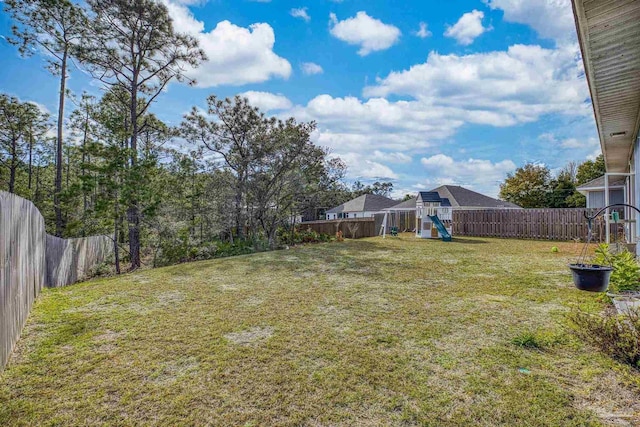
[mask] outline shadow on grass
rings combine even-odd
[[[456,243],[471,244],[486,244],[490,242],[483,240],[475,240],[470,239],[458,238],[454,237],[452,240],[452,242]]]

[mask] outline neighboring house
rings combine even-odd
[[[366,194],[349,201],[341,205],[326,211],[326,219],[329,220],[353,218],[365,218],[372,217],[377,213],[398,203],[399,202],[383,196],[372,194]]]
[[[602,176],[577,187],[577,190],[586,197],[586,208],[601,208],[605,206],[605,176]],[[625,203],[626,181],[624,178],[617,178],[609,181],[609,204],[620,203]]]
[[[605,159],[606,173],[604,182],[607,186],[618,179],[624,180],[628,195],[627,202],[637,208],[640,201],[640,140],[638,136],[640,129],[640,46],[637,39],[640,17],[640,0],[630,0],[623,2],[603,0],[572,0],[575,20],[586,76],[590,92],[601,148]],[[630,208],[627,239],[632,243],[640,233],[640,221],[631,222],[639,217]],[[608,241],[610,236],[610,227],[605,227]]]
[[[402,211],[406,211],[415,210],[416,208],[417,197],[412,197],[412,198],[397,204],[391,207],[384,209],[387,210]]]
[[[431,192],[436,192],[440,198],[448,200],[454,210],[496,209],[520,209],[521,207],[512,203],[489,197],[460,186],[450,185],[444,185],[431,190]]]

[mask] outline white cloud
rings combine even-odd
[[[592,153],[587,156],[587,160],[591,160],[593,161],[599,156],[603,154],[601,150],[601,148],[596,148]]]
[[[513,45],[508,50],[464,55],[441,55],[432,51],[425,63],[416,65],[407,70],[391,73],[387,77],[377,80],[377,84],[363,89],[366,97],[385,97],[391,95],[409,96],[430,105],[458,108],[466,112],[465,121],[503,126],[536,121],[543,115],[554,113],[570,116],[587,116],[591,114],[588,99],[589,95],[576,45],[567,46],[557,49],[545,49],[539,46]]]
[[[474,9],[472,12],[465,13],[453,26],[448,27],[444,34],[447,37],[456,39],[459,44],[467,46],[471,44],[478,37],[490,29],[483,26],[482,21],[484,17],[484,13]]]
[[[340,157],[348,167],[347,174],[351,179],[382,179],[389,180],[398,179],[398,175],[389,167],[369,159],[358,153],[343,153],[332,157]]]
[[[503,160],[495,163],[488,160],[483,160],[470,158],[465,160],[454,160],[453,158],[443,154],[437,154],[430,157],[425,157],[421,159],[421,163],[429,176],[425,184],[432,185],[454,184],[463,186],[474,189],[488,195],[493,196],[497,195],[499,183],[503,181],[508,172],[513,172],[516,168],[516,164],[510,160]]]
[[[315,120],[318,124],[318,129],[313,139],[320,145],[328,147],[337,152],[348,152],[370,153],[374,150],[400,152],[413,149],[424,149],[434,144],[434,142],[452,136],[455,130],[464,124],[464,111],[452,108],[430,106],[418,101],[403,101],[391,102],[382,98],[375,98],[364,101],[354,97],[336,98],[326,94],[315,97],[305,106],[299,106],[285,113],[306,121]]]
[[[539,135],[538,139],[545,142],[552,144],[560,148],[571,149],[581,149],[590,151],[594,149],[599,147],[599,139],[594,137],[580,138],[574,137],[562,138],[560,139],[553,133],[550,132]]]
[[[291,75],[292,68],[289,62],[272,51],[275,43],[275,35],[272,27],[265,23],[252,24],[248,28],[240,27],[228,21],[220,21],[213,30],[205,32],[204,22],[197,20],[186,6],[168,1],[163,0],[174,22],[174,28],[179,32],[191,34],[197,38],[201,47],[206,53],[208,60],[195,69],[187,70],[187,76],[196,79],[198,87],[213,87],[223,85],[238,85],[263,82],[275,77],[287,79]]]
[[[428,30],[428,25],[424,22],[420,22],[419,26],[419,30],[413,33],[418,37],[424,39],[430,37],[432,34],[432,32]]]
[[[308,7],[303,7],[301,8],[292,8],[290,11],[290,15],[296,18],[300,18],[301,19],[308,23],[311,19],[307,12]]]
[[[283,95],[279,94],[274,94],[269,92],[251,91],[240,93],[239,95],[248,99],[251,105],[257,107],[265,112],[276,110],[285,110],[291,108],[293,105],[289,99]]]
[[[412,162],[412,157],[402,152],[386,152],[375,150],[372,155],[371,158],[375,160],[384,161],[390,163],[402,164],[406,164]]]
[[[323,68],[319,65],[315,63],[311,62],[306,62],[302,64],[301,65],[301,69],[305,75],[310,75],[321,74],[324,72]]]
[[[498,9],[504,11],[504,21],[527,25],[534,29],[541,37],[553,39],[560,41],[571,41],[575,40],[575,24],[570,0],[485,0],[485,3],[492,9]]]
[[[386,24],[379,20],[371,17],[364,11],[359,11],[355,17],[339,21],[334,13],[330,13],[330,20],[331,24],[330,33],[335,37],[352,45],[356,45],[361,46],[357,55],[365,56],[375,51],[385,50],[397,43],[401,35],[401,31],[395,26]]]

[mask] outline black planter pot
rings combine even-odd
[[[575,286],[580,290],[592,292],[605,292],[609,285],[610,276],[614,268],[608,266],[581,264],[570,264],[569,267],[571,269]]]

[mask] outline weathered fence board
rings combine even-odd
[[[90,277],[92,269],[99,264],[109,260],[113,252],[113,245],[111,239],[106,236],[92,236],[84,238],[70,239],[64,239],[53,236],[46,235],[46,245],[47,287],[58,287],[65,286]]]
[[[4,367],[19,336],[35,299],[44,286],[54,287],[65,286],[86,278],[95,266],[110,259],[113,253],[112,241],[106,236],[95,236],[78,239],[62,239],[47,235],[45,231],[44,219],[36,207],[30,202],[22,198],[0,190],[0,370]]]
[[[37,208],[31,203],[24,199],[5,192],[0,192],[0,353],[0,370],[4,367],[20,334],[35,299],[44,285],[46,276],[45,253],[45,231],[44,220]]]
[[[584,213],[592,214],[596,211],[590,209],[577,208],[573,209],[527,209],[481,210],[453,210],[453,235],[461,236],[494,237],[524,239],[563,240],[584,239],[588,232],[588,224]],[[593,224],[594,232],[598,235],[604,234],[604,226],[602,220],[598,220]]]
[[[318,233],[334,235],[339,231],[342,231],[344,237],[349,238],[357,238],[372,237],[377,235],[376,228],[376,224],[374,218],[354,218],[352,219],[304,222],[298,225],[298,229],[305,230],[309,228]]]

